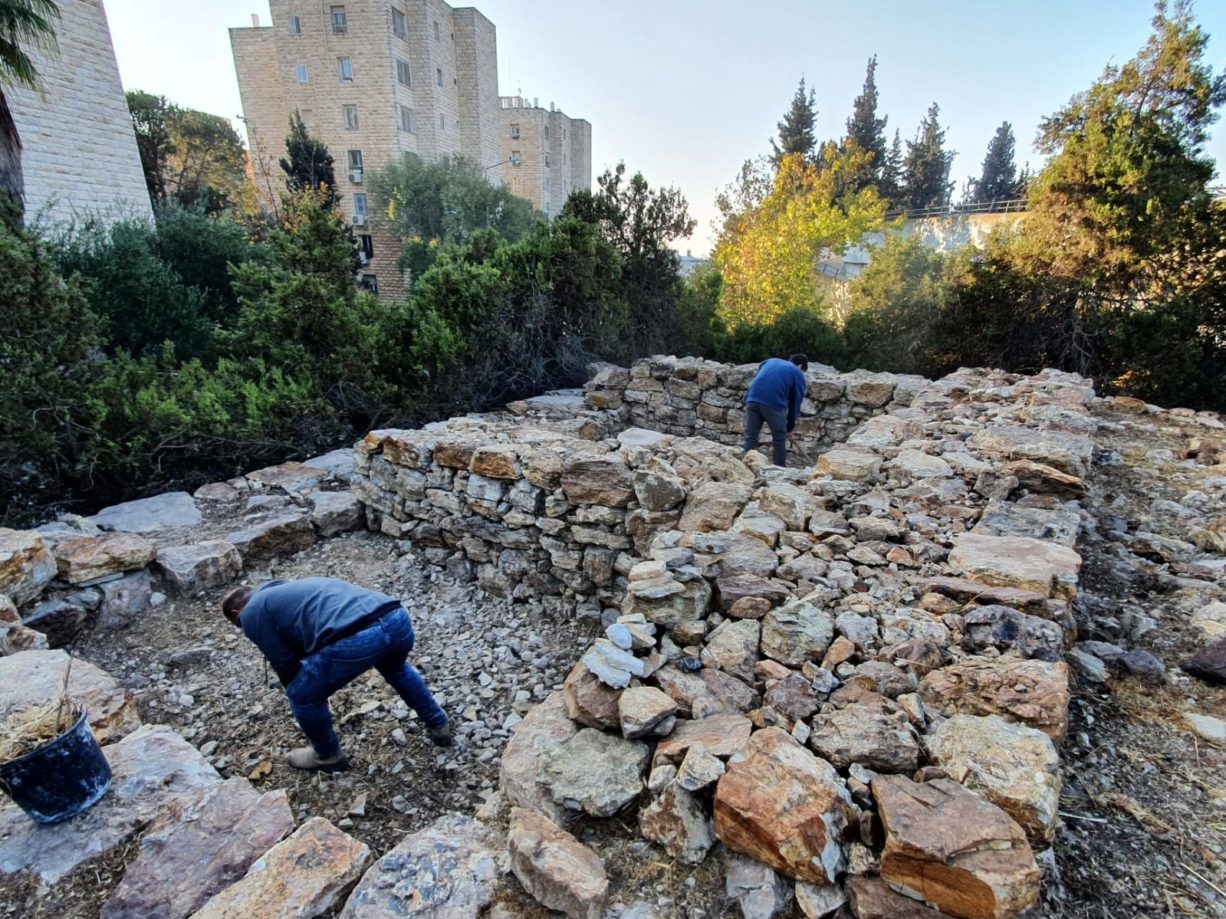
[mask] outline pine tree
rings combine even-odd
[[[948,180],[955,152],[944,150],[945,131],[939,124],[939,106],[934,102],[929,109],[917,132],[916,140],[907,142],[907,153],[904,168],[904,202],[907,209],[918,209],[944,207],[949,204],[954,182]]]
[[[778,140],[772,139],[771,143],[773,151],[772,163],[777,169],[784,156],[798,152],[808,161],[813,161],[816,143],[814,130],[817,111],[814,90],[805,91],[805,81],[802,76],[789,109],[777,125],[779,133]]]
[[[1007,200],[1015,196],[1018,181],[1017,168],[1014,160],[1015,140],[1010,122],[1004,121],[998,128],[988,146],[982,169],[981,177],[973,181],[970,198],[973,204]]]
[[[903,206],[902,195],[902,180],[904,160],[900,132],[896,129],[894,137],[889,149],[884,157],[878,189],[882,197],[889,201],[891,207],[898,207]]]
[[[843,145],[845,149],[857,148],[872,155],[872,159],[859,169],[852,183],[852,190],[856,191],[874,185],[880,186],[886,159],[885,129],[888,118],[877,118],[878,92],[875,81],[877,59],[875,54],[868,61],[862,93],[854,100],[852,116],[846,121],[847,135]]]
[[[324,208],[330,210],[337,200],[333,158],[323,143],[309,133],[298,111],[290,117],[290,132],[286,139],[287,158],[280,159],[280,166],[286,174],[286,186],[293,195],[307,188],[318,190]]]

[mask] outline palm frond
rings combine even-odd
[[[54,30],[60,19],[60,11],[54,0],[0,0],[0,84],[13,84],[36,88],[38,79],[36,67],[22,46],[39,48],[50,52],[58,49]]]

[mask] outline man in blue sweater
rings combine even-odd
[[[450,746],[452,736],[447,716],[433,698],[420,675],[406,659],[415,642],[411,618],[398,600],[333,578],[310,578],[296,581],[270,581],[256,588],[238,587],[222,598],[222,613],[262,651],[285,688],[295,718],[311,745],[289,752],[288,761],[293,768],[331,772],[344,770],[349,762],[334,733],[328,698],[373,666],[425,723],[429,737],[438,746]]]
[[[756,448],[764,421],[769,428],[772,436],[772,462],[778,466],[786,466],[787,439],[795,427],[807,388],[805,373],[809,367],[805,354],[795,354],[787,361],[773,357],[762,363],[746,394],[743,449],[747,452]]]

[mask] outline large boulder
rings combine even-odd
[[[220,587],[228,583],[240,573],[242,568],[242,557],[236,547],[224,540],[211,540],[196,544],[165,547],[157,551],[157,566],[166,581],[176,593],[189,595]]]
[[[1033,847],[1044,848],[1051,844],[1055,831],[1061,784],[1059,756],[1050,739],[1040,731],[993,716],[976,716],[959,714],[936,726],[924,740],[933,765],[940,767],[953,780],[982,795],[1008,813],[1024,829]]]
[[[722,670],[748,682],[753,681],[754,667],[758,660],[759,624],[756,620],[748,619],[743,620],[729,619],[717,626],[707,637],[700,656],[704,665]]]
[[[290,511],[226,535],[225,540],[235,546],[245,560],[262,560],[291,555],[314,544],[316,535],[308,513],[299,511]]]
[[[627,740],[590,728],[585,728],[557,748],[544,754],[541,760],[539,779],[556,803],[573,811],[582,811],[592,816],[609,817],[636,799],[643,787],[643,778],[649,759],[649,748],[643,743]]]
[[[940,778],[920,785],[901,775],[875,777],[871,786],[885,832],[885,845],[881,858],[880,877],[894,889],[908,894],[960,919],[1012,919],[1038,902],[1040,874],[1023,830],[1004,811],[952,781]]]
[[[838,447],[827,452],[817,459],[813,474],[815,478],[827,476],[832,478],[859,482],[875,480],[880,470],[883,461],[880,455],[871,452]]]
[[[752,490],[752,485],[738,482],[712,482],[703,482],[692,491],[686,501],[679,526],[680,530],[702,532],[721,531],[729,529],[749,500]]]
[[[8,596],[14,604],[21,605],[33,600],[41,593],[44,586],[55,577],[57,570],[56,561],[40,534],[32,530],[16,530],[0,528],[0,593]]]
[[[399,919],[408,915],[427,919],[482,915],[495,896],[499,877],[506,869],[506,857],[495,835],[475,819],[455,814],[447,814],[426,827],[407,836],[368,870],[347,900],[339,919]]]
[[[1070,694],[1068,667],[1064,662],[1050,662],[1003,657],[998,659],[970,658],[927,674],[920,682],[919,693],[926,707],[936,713],[949,716],[959,713],[982,715],[996,714],[1008,720],[1022,723],[1040,730],[1058,744],[1067,731]]]
[[[150,916],[178,919],[191,915],[211,897],[241,878],[256,859],[294,830],[294,821],[284,789],[260,795],[246,779],[236,777],[208,787],[197,797],[162,814],[142,837],[138,854],[101,910],[101,919],[143,919]]]
[[[616,728],[620,723],[619,700],[621,693],[607,685],[588,669],[581,659],[572,669],[563,683],[562,695],[565,702],[566,712],[570,719],[584,726],[598,728]]]
[[[500,788],[510,803],[534,810],[556,822],[567,819],[568,811],[553,801],[544,785],[538,781],[542,761],[547,754],[562,746],[578,732],[579,728],[568,716],[563,692],[557,691],[532,708],[517,726],[504,748],[500,763]]]
[[[1071,600],[1076,596],[1078,575],[1081,563],[1081,556],[1071,549],[1052,542],[1025,537],[992,536],[975,533],[964,533],[956,536],[948,560],[949,565],[958,573],[971,580],[985,584],[1034,591],[1047,596]]]
[[[546,908],[562,912],[573,919],[601,919],[607,898],[608,882],[601,858],[569,833],[532,811],[515,807],[511,815],[508,839],[512,871],[527,891]]]
[[[843,708],[814,716],[809,743],[813,750],[836,767],[844,769],[858,763],[872,770],[886,772],[912,772],[917,768],[920,750],[907,716],[901,712],[889,714],[877,707],[861,704],[852,704]]]
[[[339,905],[369,863],[371,855],[369,847],[341,831],[325,818],[313,817],[254,862],[244,877],[209,900],[191,919],[248,919],[255,916],[292,916],[306,919],[327,914]]]
[[[70,584],[79,585],[97,581],[125,572],[143,569],[155,559],[156,551],[152,543],[137,534],[116,532],[95,536],[85,536],[58,542],[53,551],[56,558],[59,576]]]
[[[705,805],[695,794],[681,786],[676,780],[667,784],[658,797],[640,811],[639,818],[640,829],[644,837],[661,845],[670,856],[688,864],[700,864],[715,841],[714,830]]]
[[[731,757],[744,750],[750,738],[753,724],[745,716],[733,713],[711,715],[702,719],[680,721],[672,733],[658,744],[654,756],[654,763],[680,763],[692,747],[701,745],[709,754],[719,757]]]
[[[745,854],[788,876],[820,884],[833,883],[845,866],[840,840],[850,818],[850,795],[832,765],[814,756],[783,730],[770,726],[752,735],[742,756],[733,757],[715,790],[714,809],[716,835],[728,849]]]

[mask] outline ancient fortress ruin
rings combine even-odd
[[[198,490],[29,531],[0,531],[1,682],[21,688],[0,705],[6,711],[55,683],[67,657],[46,644],[62,644],[85,623],[123,615],[140,591],[216,597],[248,567],[362,526],[410,544],[423,559],[486,592],[589,624],[592,636],[563,682],[516,721],[501,752],[499,791],[478,814],[451,814],[411,834],[381,857],[321,816],[296,825],[282,791],[257,792],[244,777],[223,778],[192,744],[167,727],[141,725],[130,693],[80,659],[73,675],[117,776],[115,790],[82,819],[38,829],[7,801],[0,809],[0,876],[30,872],[52,887],[87,858],[120,848],[145,831],[102,915],[229,916],[330,914],[352,917],[517,915],[499,892],[517,883],[543,906],[579,917],[672,915],[647,903],[615,908],[599,845],[584,845],[569,830],[611,819],[634,825],[657,857],[699,866],[722,846],[728,895],[744,916],[1014,918],[1038,905],[1060,822],[1061,748],[1069,729],[1070,683],[1107,665],[1078,644],[1079,538],[1095,473],[1101,410],[1138,419],[1161,411],[1130,399],[1098,399],[1089,380],[1050,370],[1032,376],[968,369],[939,379],[812,368],[792,469],[740,451],[741,403],[756,367],[657,356],[627,368],[596,366],[583,393],[559,393],[411,430],[372,431],[349,452],[316,464],[287,464]],[[1189,530],[1180,565],[1226,550],[1226,519],[1209,515]],[[240,495],[289,498],[258,503],[231,532],[202,529],[212,510]],[[208,853],[170,889],[148,883],[184,850]],[[1145,651],[1122,651],[1109,664],[1151,677],[1163,666]],[[1208,438],[1223,428],[1214,414],[1182,412],[1177,423]],[[167,775],[149,774],[153,760],[174,763]]]

